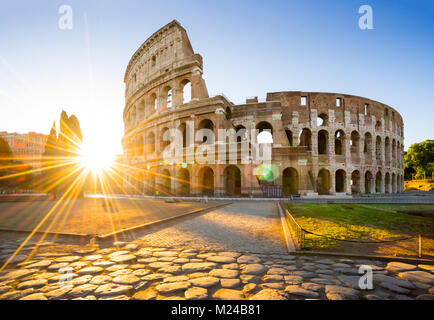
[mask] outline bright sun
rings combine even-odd
[[[105,148],[99,144],[95,143],[83,143],[80,154],[80,160],[82,164],[86,169],[95,173],[99,173],[108,168],[113,164],[114,159],[114,155],[112,154]]]

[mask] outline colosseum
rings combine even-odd
[[[125,161],[130,169],[125,175],[124,185],[132,193],[142,193],[153,195],[197,196],[202,195],[252,197],[284,197],[296,195],[304,197],[333,196],[347,196],[365,194],[397,193],[403,191],[403,120],[398,112],[385,104],[365,98],[346,94],[290,91],[267,93],[265,101],[258,101],[257,97],[247,98],[245,104],[235,105],[223,95],[209,96],[203,76],[203,63],[201,55],[194,52],[186,31],[175,19],[157,31],[143,43],[130,60],[125,73],[125,106],[123,114],[125,133],[122,141]],[[259,135],[269,134],[269,140],[262,143],[270,145],[271,161],[266,165],[250,160],[253,152],[252,143],[248,143],[247,155],[241,151],[247,136],[245,132],[255,132]],[[169,142],[163,138],[169,129],[177,129],[183,136],[180,148],[183,156],[168,159],[162,155]],[[221,161],[214,149],[206,149],[212,145],[226,151],[229,146],[236,148],[236,157],[229,161]],[[213,138],[185,139],[190,133],[201,129],[206,129],[216,134]],[[205,163],[188,156],[204,146],[207,159],[216,160]],[[236,140],[227,141],[227,135],[220,132],[235,131]]]

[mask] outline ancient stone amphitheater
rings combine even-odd
[[[385,104],[365,98],[345,94],[289,91],[268,93],[264,102],[255,97],[248,98],[245,104],[235,105],[223,95],[209,96],[203,77],[203,58],[194,52],[185,29],[175,20],[156,32],[144,42],[131,58],[125,73],[125,108],[123,114],[125,129],[123,143],[125,160],[131,169],[125,176],[124,185],[131,193],[142,193],[154,195],[277,196],[299,195],[304,196],[397,193],[403,191],[403,120],[398,112]],[[253,148],[248,131],[267,136],[262,143],[270,145],[271,161],[265,165],[252,161]],[[181,157],[163,157],[163,151],[171,143],[164,138],[169,129],[177,129],[183,137],[178,151],[184,151]],[[235,145],[235,161],[221,161],[215,150],[228,150]],[[204,128],[215,134],[215,138],[185,138]],[[197,152],[198,148],[205,148],[208,162],[198,161],[188,156]],[[227,139],[225,132],[230,129],[235,133],[235,141]],[[242,145],[247,146],[247,154],[242,152]]]

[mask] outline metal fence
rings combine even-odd
[[[285,209],[285,216],[286,220],[288,223],[291,234],[295,244],[296,245],[298,250],[300,250],[304,249],[305,236],[305,232],[303,228],[301,228],[294,218],[288,210],[289,209]]]
[[[306,235],[310,238],[315,237],[319,237],[327,241],[334,241],[351,243],[357,245],[376,244],[404,247],[415,256],[422,258],[423,256],[423,242],[434,239],[434,234],[423,234],[413,235],[398,239],[380,240],[354,239],[341,239],[325,235],[319,234],[306,230],[299,225],[288,209],[285,209],[285,217],[295,245],[299,251],[306,249]],[[432,255],[432,252],[424,252],[430,255]]]

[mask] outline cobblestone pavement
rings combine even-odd
[[[264,253],[275,253],[286,254],[286,249],[280,219],[275,202],[237,202],[201,215],[189,217],[142,232],[135,233],[135,238],[140,238],[139,243],[143,246],[176,246],[199,250],[230,251]]]
[[[324,300],[353,299],[434,299],[434,265],[414,265],[395,262],[386,263],[381,261],[288,255],[285,250],[281,227],[275,204],[271,202],[237,202],[210,212],[180,219],[141,233],[135,233],[124,242],[118,241],[104,245],[95,243],[83,244],[63,239],[45,239],[35,248],[37,238],[25,245],[4,270],[0,272],[0,299],[77,299],[81,300],[110,299],[260,299],[320,299]],[[0,265],[4,264],[24,240],[25,235],[1,233],[0,246]],[[369,265],[373,271],[373,290],[362,290],[359,286],[359,265]]]
[[[386,263],[378,261],[299,256],[291,256],[286,254],[252,253],[187,249],[180,247],[144,247],[134,242],[118,242],[109,247],[64,245],[52,243],[43,243],[32,257],[26,262],[27,255],[32,251],[33,245],[26,245],[18,256],[0,274],[0,299],[21,299],[25,300],[66,299],[90,300],[101,299],[139,299],[143,300],[160,299],[260,299],[320,299],[324,300],[351,299],[434,299],[434,266],[424,265],[414,265],[395,262]],[[369,265],[373,270],[373,290],[361,290],[358,285],[360,276],[358,273],[360,265]],[[18,240],[7,240],[0,245],[0,258],[3,263],[19,245]]]

